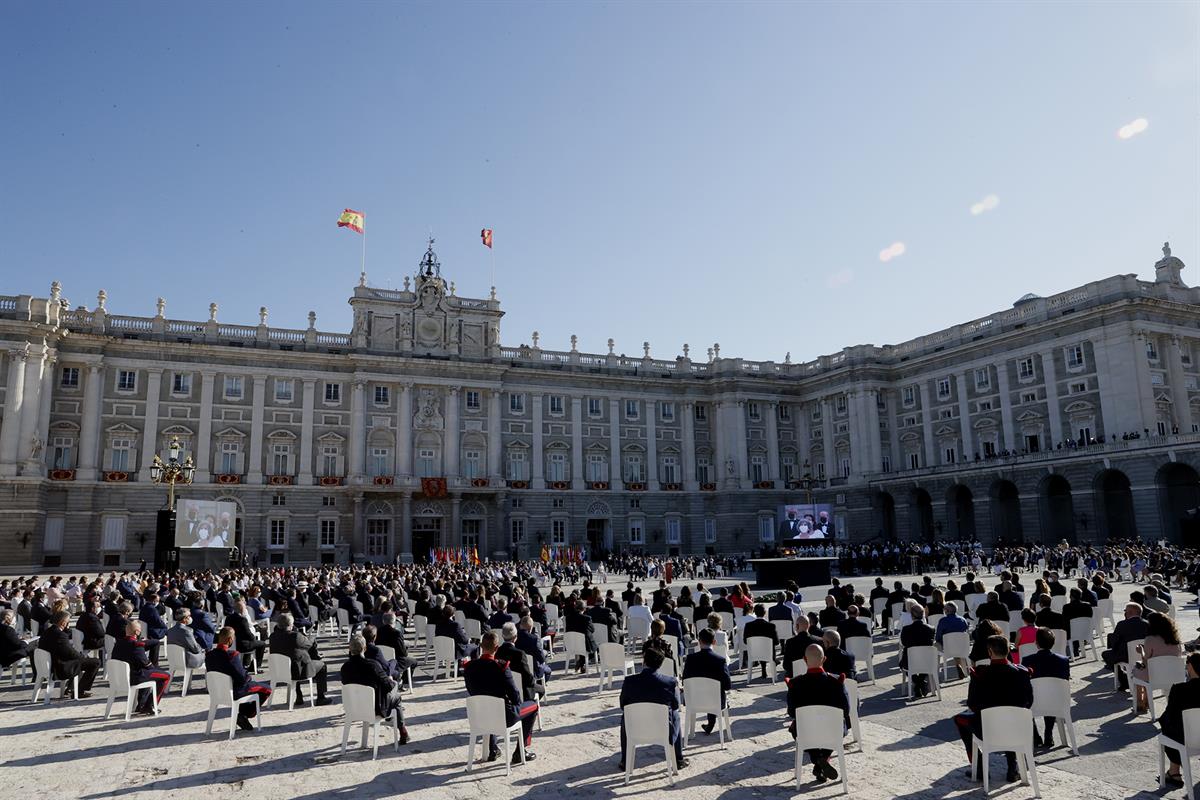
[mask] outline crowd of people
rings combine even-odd
[[[970,681],[966,709],[953,717],[970,757],[971,741],[982,736],[981,713],[994,706],[1032,707],[1031,681],[1041,677],[1069,678],[1071,665],[1061,637],[1113,597],[1112,578],[1143,581],[1111,631],[1102,657],[1124,686],[1146,677],[1148,658],[1183,655],[1200,642],[1183,643],[1172,619],[1179,593],[1197,588],[1197,554],[1162,545],[1125,542],[1098,548],[1012,546],[986,553],[970,545],[944,549],[970,558],[965,572],[940,584],[930,574],[908,585],[880,577],[863,593],[854,588],[852,571],[833,581],[818,610],[805,612],[798,586],[764,596],[727,576],[742,565],[737,558],[619,556],[592,567],[531,562],[252,568],[170,574],[149,571],[91,578],[34,577],[0,581],[0,665],[8,669],[44,649],[67,696],[89,697],[106,658],[128,664],[131,685],[151,683],[137,698],[136,714],[154,714],[167,697],[172,675],[163,665],[168,646],[179,647],[187,666],[229,676],[236,699],[255,693],[264,704],[272,690],[261,674],[268,653],[289,658],[297,693],[311,678],[317,706],[330,703],[330,680],[319,632],[350,628],[339,682],[373,689],[377,717],[397,719],[402,744],[411,739],[402,711],[402,692],[432,663],[410,651],[421,638],[446,637],[467,695],[499,698],[509,725],[521,724],[524,748],[510,757],[514,766],[533,760],[534,727],[552,674],[551,654],[570,633],[584,644],[568,668],[584,672],[600,660],[602,644],[617,644],[640,654],[641,672],[623,679],[619,704],[650,703],[665,705],[676,765],[684,769],[679,682],[701,677],[717,681],[723,709],[737,669],[761,674],[783,668],[792,735],[802,710],[815,705],[838,709],[848,730],[853,711],[845,685],[864,668],[853,640],[871,640],[877,628],[898,635],[900,670],[918,699],[936,689],[925,674],[909,672],[908,654],[913,647],[943,647],[954,634],[967,634],[970,651],[955,656],[958,675]],[[1170,690],[1162,730],[1182,741],[1182,710],[1200,707],[1200,656],[1188,654],[1188,682]],[[806,750],[817,782],[839,779],[829,749]],[[237,726],[250,732],[259,702],[236,705]],[[1054,747],[1052,719],[1034,733],[1038,747]],[[1169,750],[1172,783],[1181,783],[1180,754]],[[711,712],[701,730],[709,735],[722,720]],[[608,573],[624,573],[629,581],[607,588]],[[501,751],[493,738],[486,759],[497,759]],[[1014,754],[1009,754],[1009,780],[1018,773]],[[568,592],[562,580],[577,577],[580,585]],[[653,591],[639,588],[649,577],[658,579]],[[624,720],[619,768],[625,768]]]

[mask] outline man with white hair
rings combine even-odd
[[[497,659],[508,663],[510,670],[514,676],[521,675],[524,700],[536,700],[544,690],[539,691],[535,683],[535,677],[526,659],[525,654],[517,645],[518,631],[517,626],[511,622],[506,622],[500,627],[502,642],[494,654]]]
[[[28,643],[22,640],[14,627],[15,613],[10,609],[4,609],[0,614],[0,665],[7,669],[26,658],[31,658],[36,647],[36,643]]]
[[[409,734],[404,724],[401,706],[401,697],[399,685],[389,677],[377,661],[365,657],[367,642],[361,635],[356,635],[351,638],[349,646],[349,657],[340,669],[340,676],[344,686],[353,685],[367,686],[373,689],[375,694],[375,713],[378,717],[387,718],[396,713],[400,728],[400,744],[408,744]]]
[[[127,663],[129,668],[129,686],[153,681],[157,686],[156,693],[160,704],[172,680],[169,673],[155,670],[146,651],[147,642],[142,638],[142,622],[135,619],[126,623],[125,636],[115,641],[110,659]],[[136,711],[139,714],[152,714],[154,710],[153,699],[148,689],[139,692]]]
[[[285,612],[278,616],[276,626],[269,640],[271,653],[287,656],[291,661],[292,679],[299,680],[314,679],[317,692],[316,705],[326,705],[331,701],[326,697],[327,685],[327,668],[317,648],[316,638],[295,628],[295,621],[291,614]],[[303,705],[300,683],[296,687],[296,705]]]

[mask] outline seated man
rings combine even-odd
[[[107,626],[105,631],[106,635],[111,636],[115,639],[119,640],[126,635],[127,625],[133,614],[133,605],[128,601],[121,601],[117,606],[117,614],[110,615]]]
[[[212,619],[207,612],[203,610],[203,597],[198,591],[189,593],[189,606],[191,621],[190,625],[197,641],[207,650],[211,650],[214,646],[216,633]]]
[[[1070,679],[1070,662],[1067,658],[1052,651],[1055,641],[1055,634],[1047,628],[1038,628],[1035,635],[1038,650],[1022,659],[1022,665],[1030,671],[1031,679],[1050,678]],[[1036,748],[1044,746],[1048,749],[1054,746],[1053,734],[1055,717],[1044,717],[1044,738],[1038,735],[1035,719],[1034,741]]]
[[[397,664],[395,659],[389,659],[377,645],[378,628],[370,623],[366,623],[360,633],[366,643],[366,648],[364,652],[364,657],[379,664],[389,678],[395,680],[397,676]]]
[[[958,714],[953,718],[966,748],[969,763],[971,758],[973,737],[982,738],[982,710],[998,706],[1032,707],[1033,694],[1029,670],[1008,661],[1009,643],[1004,636],[992,636],[986,641],[990,663],[975,668],[969,685],[967,703],[969,711]],[[1009,751],[1006,755],[1008,767],[1006,781],[1013,782],[1019,778],[1015,754]],[[976,770],[968,771],[967,777],[972,778]]]
[[[185,605],[174,612],[175,625],[167,631],[166,644],[180,646],[184,651],[184,661],[187,668],[197,669],[205,664],[205,649],[198,643],[190,626],[191,620],[190,611]]]
[[[1184,743],[1183,712],[1190,709],[1200,708],[1200,653],[1189,653],[1186,662],[1187,681],[1173,685],[1169,693],[1166,708],[1159,719],[1162,733],[1180,743]],[[1182,787],[1184,783],[1181,773],[1182,759],[1187,756],[1172,748],[1164,748],[1170,766],[1166,776],[1167,785],[1174,787]]]
[[[970,630],[966,619],[958,615],[958,606],[956,602],[946,602],[944,606],[945,614],[938,624],[935,633],[935,643],[938,648],[942,649],[944,636],[950,633],[965,633]],[[965,659],[955,658],[957,670],[958,668],[960,678],[968,674],[970,665]]]
[[[541,693],[535,681],[535,677],[531,669],[527,667],[523,651],[515,644],[519,633],[515,624],[509,622],[500,627],[500,633],[503,641],[496,650],[495,657],[499,660],[507,663],[512,673],[521,675],[524,700],[536,700]]]
[[[96,650],[104,647],[105,626],[100,615],[100,604],[96,599],[85,600],[83,610],[77,619],[75,627],[83,633],[83,650]]]
[[[138,614],[138,618],[143,624],[143,629],[147,652],[152,663],[158,664],[162,642],[165,638],[168,627],[159,610],[160,596],[155,592],[148,592]]]
[[[391,647],[395,653],[395,662],[397,674],[401,678],[408,674],[410,669],[415,674],[418,664],[417,660],[409,656],[401,630],[396,627],[396,618],[393,612],[385,612],[382,618],[382,623],[376,634],[376,645]]]
[[[66,632],[69,616],[68,611],[57,611],[50,617],[49,624],[41,633],[37,647],[50,653],[52,671],[56,679],[65,681],[64,696],[70,696],[73,690],[73,678],[79,677],[79,699],[91,696],[91,689],[100,664],[98,659],[87,657],[74,647],[70,635]]]
[[[1116,624],[1107,638],[1108,649],[1100,653],[1106,666],[1112,669],[1119,663],[1128,663],[1128,643],[1146,638],[1149,626],[1143,615],[1143,609],[1140,604],[1132,602],[1125,605],[1124,618]],[[1123,670],[1117,673],[1120,691],[1128,691],[1128,680],[1126,672]]]
[[[206,672],[226,674],[231,679],[233,698],[239,699],[253,693],[259,695],[260,704],[265,704],[271,696],[272,690],[267,684],[251,681],[244,667],[239,653],[234,649],[235,639],[234,631],[228,627],[223,627],[217,634],[215,646],[207,652],[205,659]],[[257,713],[256,704],[249,703],[237,706],[237,726],[243,730],[254,731],[254,726],[250,721]]]
[[[269,640],[271,653],[286,656],[291,660],[292,678],[296,680],[314,679],[317,693],[315,705],[326,705],[331,701],[326,697],[327,685],[327,668],[321,658],[317,645],[316,638],[296,629],[291,613],[284,613],[279,615],[276,626]],[[302,705],[304,701],[302,695],[302,684],[296,684],[296,704]]]
[[[155,670],[147,653],[147,643],[142,638],[142,623],[138,620],[130,620],[127,624],[126,635],[115,642],[110,658],[129,664],[129,686],[150,682],[157,683],[156,695],[159,703],[161,703],[170,685],[171,677],[169,673]],[[153,698],[148,690],[141,690],[137,697],[136,714],[152,714],[154,710]],[[149,605],[144,603],[143,610]]]
[[[535,676],[545,681],[550,675],[552,670],[540,638],[533,633],[533,621],[531,615],[522,617],[518,626],[518,633],[515,645],[530,657],[533,663],[533,671]]]
[[[598,645],[595,640],[595,630],[593,621],[583,610],[583,604],[581,600],[576,600],[571,606],[566,615],[565,624],[565,632],[574,632],[583,634],[585,642],[585,649],[590,654],[598,653]],[[576,659],[576,666],[581,674],[586,672],[586,657],[581,656]]]
[[[794,626],[796,634],[785,643],[783,649],[783,665],[786,679],[794,677],[793,666],[796,662],[804,659],[808,646],[814,644],[823,645],[823,639],[811,634],[811,622],[807,616],[802,614],[796,619]]]
[[[37,648],[36,643],[23,641],[18,634],[14,625],[15,619],[15,613],[10,609],[4,609],[0,614],[0,665],[7,669],[26,658],[32,662],[33,651]]]
[[[855,657],[843,648],[840,634],[834,628],[826,628],[822,635],[825,660],[822,669],[833,675],[853,679],[856,673],[855,666]]]
[[[857,605],[851,604],[847,609],[847,618],[837,624],[837,631],[843,640],[852,637],[862,637],[871,638],[871,631],[870,626],[859,617],[860,612]]]
[[[538,711],[538,703],[524,700],[516,688],[509,666],[495,657],[498,646],[498,638],[493,630],[483,634],[480,645],[481,655],[467,664],[463,672],[468,695],[498,697],[505,701],[506,725],[513,725],[520,719],[523,730],[526,760],[533,760],[536,756],[528,749],[531,745],[533,727]],[[489,752],[488,761],[493,761],[499,756],[500,750],[493,735],[489,740]],[[516,765],[521,763],[520,752],[513,752],[511,764]]]
[[[657,671],[668,656],[669,647],[664,640],[650,640],[643,649],[643,669],[640,673],[628,676],[623,680],[620,695],[620,707],[638,703],[654,703],[668,706],[668,732],[675,751],[676,765],[681,769],[688,765],[682,754],[682,739],[676,678],[661,674]],[[619,770],[623,772],[626,767],[626,734],[624,718],[622,718],[620,733],[620,753]]]
[[[454,608],[447,606],[442,609],[442,616],[435,626],[435,637],[450,637],[455,643],[455,656],[460,662],[466,659],[475,658],[479,651],[479,646],[470,642],[463,628],[454,617]]]
[[[387,718],[396,712],[400,731],[399,743],[406,745],[409,741],[409,734],[403,720],[400,687],[393,679],[388,676],[377,661],[366,657],[367,642],[360,634],[351,638],[348,658],[341,668],[340,675],[343,685],[359,685],[372,687],[375,693],[375,713],[377,717]]]
[[[728,661],[712,649],[715,638],[712,629],[704,628],[698,632],[699,650],[687,656],[681,677],[685,681],[690,678],[708,678],[720,682],[721,707],[725,709],[727,693],[731,688]],[[710,713],[702,729],[705,734],[711,734],[716,722],[716,716]]]
[[[744,624],[743,641],[747,643],[745,650],[745,656],[748,662],[749,654],[749,641],[751,637],[760,637],[769,638],[772,643],[772,658],[774,658],[775,649],[778,644],[778,633],[773,623],[765,619],[766,608],[761,604],[755,604],[754,609],[754,619]],[[765,662],[762,666],[762,677],[767,678]]]
[[[841,677],[832,675],[823,669],[825,657],[820,645],[812,644],[806,650],[804,660],[808,668],[804,674],[796,676],[789,681],[787,698],[788,714],[793,720],[788,729],[794,739],[796,734],[796,709],[809,706],[827,706],[843,709],[843,727],[848,729],[850,722],[850,709],[848,696]],[[831,751],[824,749],[812,749],[805,751],[813,765],[813,773],[818,782],[838,779],[839,774],[830,762]]]
[[[911,603],[910,608],[912,622],[901,630],[900,640],[901,650],[899,667],[903,670],[907,670],[908,666],[907,652],[909,648],[921,646],[933,646],[935,642],[935,634],[932,628],[924,621],[924,608],[916,603]],[[925,697],[929,692],[929,676],[923,674],[912,677],[914,694],[919,698]]]
[[[240,597],[233,601],[231,609],[225,620],[226,625],[234,629],[236,649],[243,655],[243,663],[249,670],[253,664],[264,666],[267,643],[258,638],[256,627],[247,608],[245,600]]]

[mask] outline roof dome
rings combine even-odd
[[[1041,299],[1040,296],[1034,293],[1026,293],[1017,300],[1014,304],[1014,306],[1027,302],[1034,300]]]

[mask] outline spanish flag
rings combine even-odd
[[[337,221],[337,227],[348,227],[353,231],[361,234],[364,233],[364,226],[365,220],[364,215],[360,212],[349,209],[345,209]]]
[[[490,249],[492,248],[493,230],[485,228],[481,230],[481,239],[484,246]]]

